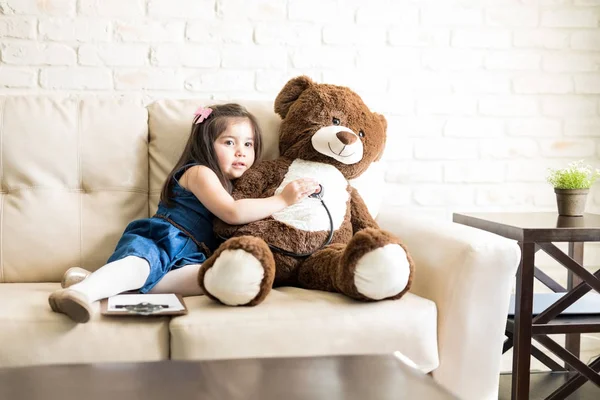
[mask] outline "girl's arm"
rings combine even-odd
[[[217,176],[210,168],[203,166],[195,166],[188,169],[180,180],[180,184],[193,193],[203,205],[218,218],[231,225],[243,224],[263,219],[288,206],[294,204],[318,190],[318,185],[313,179],[300,179],[289,183],[279,195],[258,199],[243,199],[235,200],[223,187]]]

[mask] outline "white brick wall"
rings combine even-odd
[[[367,4],[361,0],[44,0],[0,0],[0,90],[5,93],[112,92],[159,97],[251,97],[272,99],[289,78],[304,73],[319,81],[350,86],[360,93],[372,109],[386,114],[391,135],[384,158],[389,186],[384,203],[448,219],[455,210],[554,210],[553,191],[544,181],[546,170],[582,158],[600,167],[600,2],[596,0],[373,0]],[[600,213],[600,190],[594,190],[587,209]]]

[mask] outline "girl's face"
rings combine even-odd
[[[245,118],[236,118],[229,123],[227,129],[218,136],[214,143],[214,147],[217,157],[219,166],[227,178],[231,180],[238,178],[253,164],[255,159],[254,138],[254,134],[252,126],[249,120]]]

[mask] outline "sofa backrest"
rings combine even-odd
[[[71,266],[96,268],[104,263],[127,222],[136,218],[146,217],[148,212],[148,150],[147,111],[142,105],[126,99],[111,99],[44,96],[0,96],[0,282],[59,281],[64,271]]]
[[[190,130],[194,111],[200,105],[205,106],[223,101],[193,99],[181,100],[160,100],[145,107],[138,99],[122,97],[60,96],[52,95],[27,96],[0,96],[0,282],[38,282],[59,281],[67,268],[77,265],[94,271],[106,262],[127,224],[135,219],[148,217],[155,212],[163,183],[182,150]],[[277,132],[280,122],[270,101],[238,101],[257,117],[264,134],[265,158],[272,159],[278,156]],[[376,215],[381,196],[383,178],[379,168],[375,166],[361,177],[357,184],[372,213]],[[361,190],[361,184],[369,189]]]

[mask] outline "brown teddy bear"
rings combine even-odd
[[[370,111],[358,95],[346,87],[315,83],[304,75],[288,81],[275,99],[274,110],[282,119],[279,142],[280,158],[258,162],[236,181],[232,194],[235,199],[268,197],[280,192],[287,183],[298,178],[309,177],[316,179],[322,187],[321,192],[260,221],[232,227],[219,220],[215,223],[215,231],[219,236],[229,237],[201,267],[198,277],[200,286],[209,297],[227,305],[256,305],[263,301],[273,286],[291,286],[342,293],[357,300],[369,301],[399,298],[410,289],[414,266],[410,256],[398,238],[379,228],[359,194],[347,181],[363,173],[371,163],[381,157],[386,140],[387,122],[383,116]]]

